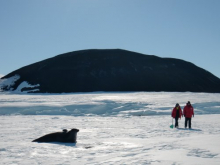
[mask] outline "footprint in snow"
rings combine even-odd
[[[218,155],[218,154],[211,153],[210,151],[202,149],[194,149],[190,151],[187,155],[188,156],[192,156],[206,158],[212,158]]]

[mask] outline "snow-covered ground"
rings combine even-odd
[[[126,93],[90,93],[84,94],[42,95],[21,95],[2,93],[0,95],[0,152],[1,164],[59,164],[147,164],[193,164],[216,164],[220,164],[220,124],[219,120],[220,116],[220,94],[193,93],[139,92],[130,92]],[[180,129],[171,129],[172,120],[170,115],[172,107],[178,102],[182,108],[189,99],[195,109],[195,116],[192,120],[192,130],[184,129],[184,118],[179,121]],[[43,135],[53,132],[60,131],[65,128],[68,129],[75,128],[79,128],[78,136],[76,144],[64,143],[35,143],[31,141]]]
[[[195,109],[196,115],[201,114],[220,114],[220,94],[200,93],[192,93],[188,92],[184,93],[155,92],[145,92],[109,93],[89,93],[67,94],[31,94],[33,95],[2,93],[0,91],[0,115],[13,115],[17,114],[26,115],[61,115],[84,116],[92,116],[96,115],[107,116],[131,116],[129,115],[138,116],[161,115],[170,115],[172,107],[173,108],[177,102],[183,107],[187,101],[191,101],[191,102]]]

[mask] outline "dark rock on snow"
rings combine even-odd
[[[191,63],[179,59],[167,58],[162,58],[152,55],[146,55],[129,51],[117,49],[110,50],[88,50],[76,51],[63,54],[29,65],[12,72],[4,77],[3,78],[8,78],[16,75],[20,75],[20,79],[16,81],[12,88],[16,89],[24,80],[32,84],[40,84],[38,88],[40,93],[49,92],[49,93],[76,92],[108,91],[167,91],[172,92],[176,91],[181,92],[187,91],[196,92],[220,92],[220,79],[209,72]],[[24,88],[21,90],[29,90]]]

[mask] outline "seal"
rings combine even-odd
[[[63,130],[63,132],[56,132],[45,135],[32,141],[33,142],[57,142],[70,143],[74,143],[78,142],[76,140],[77,136],[77,132],[79,132],[79,130],[74,128],[69,131],[66,129]]]

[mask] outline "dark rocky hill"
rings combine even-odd
[[[162,58],[151,55],[146,55],[119,49],[114,49],[110,50],[88,50],[76,51],[59,55],[24,67],[10,73],[1,79],[4,80],[18,74],[20,78],[9,87],[13,90],[17,89],[17,87],[21,88],[22,91],[27,91],[31,89],[40,89],[36,92],[44,93],[45,92],[51,93],[74,92],[110,91],[175,91],[182,92],[186,91],[197,92],[205,92],[220,93],[220,79],[209,72],[189,62],[177,59],[169,58]],[[26,80],[29,84],[34,85],[39,84],[39,86],[33,87],[18,87],[19,85]],[[9,86],[5,85],[1,89],[8,90]]]

